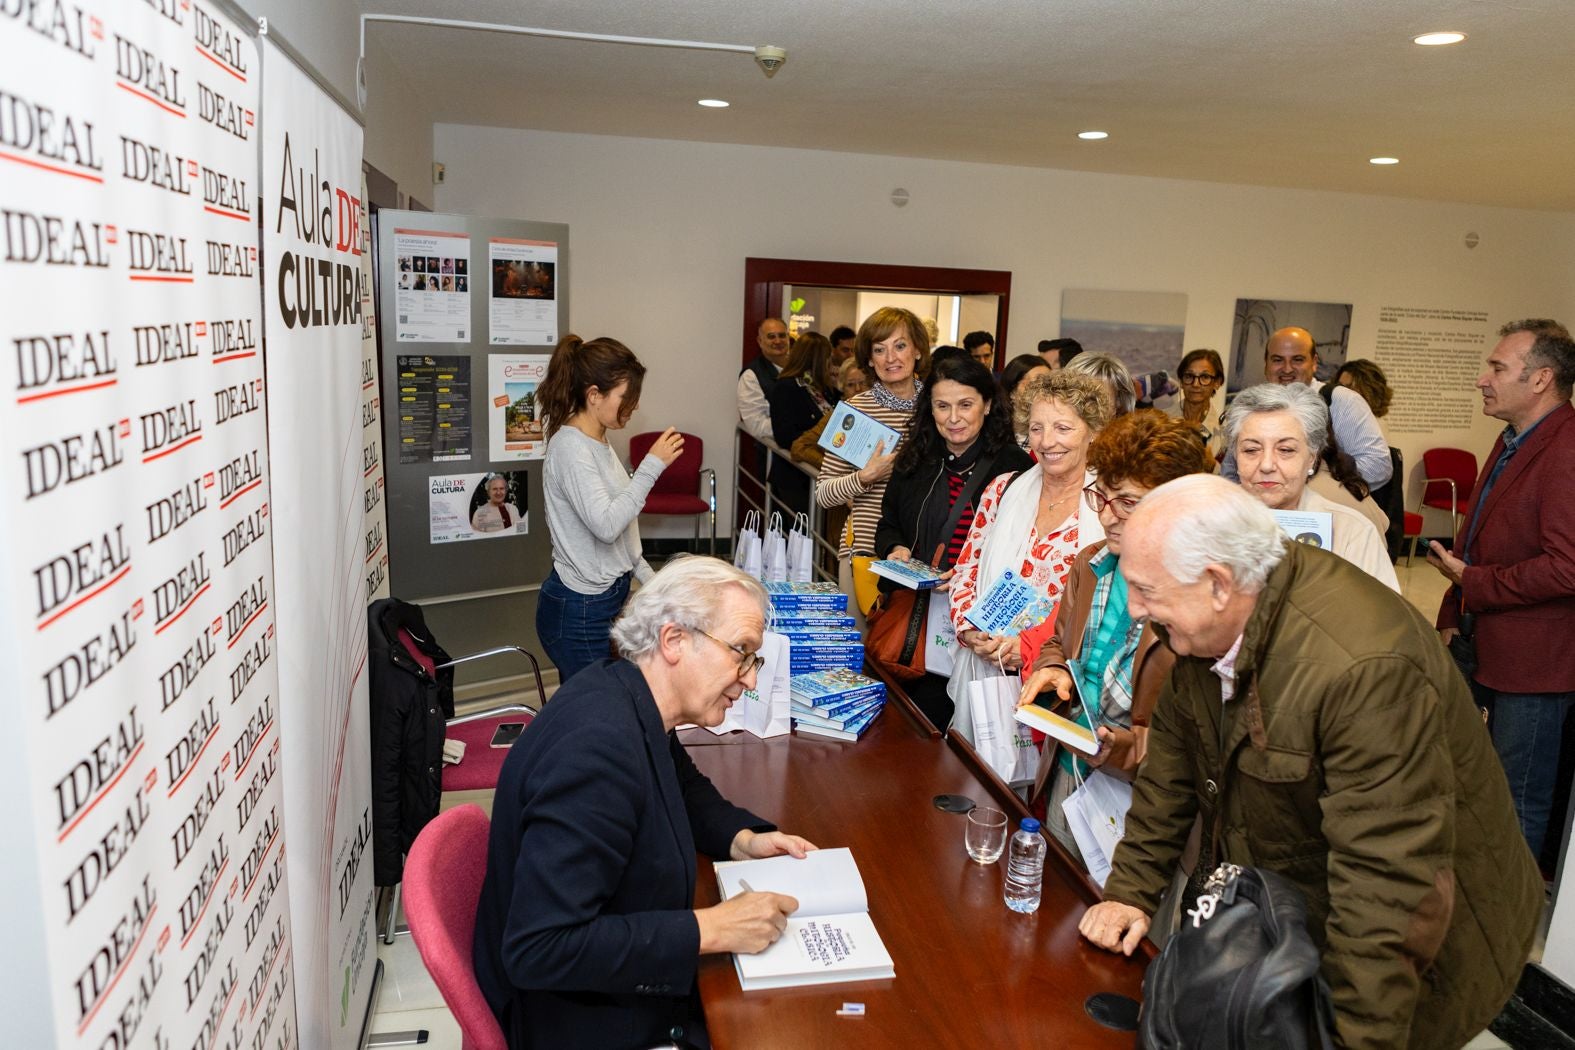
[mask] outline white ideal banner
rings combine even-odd
[[[16,685],[5,725],[18,727],[29,792],[6,800],[13,821],[32,830],[6,842],[9,863],[37,868],[38,898],[10,902],[31,915],[8,946],[49,992],[8,1006],[6,1045],[108,1048],[294,1048],[297,1034],[286,852],[282,801],[275,593],[257,255],[258,52],[243,30],[200,0],[142,5],[78,0],[60,4],[0,3],[0,344],[0,377],[7,403],[0,413],[0,623],[0,654]]]
[[[379,391],[377,325],[373,300],[373,266],[366,180],[363,171],[359,215],[361,258],[361,313],[361,380],[362,459],[365,518],[363,523],[367,598],[368,603],[389,596],[387,529],[383,454],[381,399]]]
[[[286,826],[290,828],[291,917],[298,937],[295,959],[301,1044],[314,1050],[342,1050],[357,1045],[375,966],[368,732],[365,520],[382,490],[364,488],[362,330],[363,316],[361,128],[265,37],[261,185],[267,354],[279,634],[279,666]]]

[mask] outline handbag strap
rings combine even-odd
[[[951,511],[940,535],[939,541],[930,563],[931,567],[938,568],[946,547],[955,532],[963,511],[977,500],[984,487],[995,478],[988,471],[999,456],[998,452],[987,464],[977,464],[975,468],[976,477],[971,477],[968,484],[953,503]]]

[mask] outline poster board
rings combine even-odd
[[[19,694],[7,707],[5,760],[8,791],[6,889],[24,883],[7,914],[7,953],[31,972],[7,982],[6,1045],[34,1047],[297,1046],[292,926],[281,798],[272,526],[256,217],[260,57],[248,20],[205,0],[174,5],[84,4],[0,19],[0,69],[5,70],[8,114],[27,114],[26,126],[9,123],[0,273],[8,294],[0,334],[10,351],[0,361],[6,408],[0,412],[0,647]]]
[[[392,593],[408,601],[535,587],[551,572],[550,544],[541,508],[541,444],[533,407],[534,387],[558,338],[569,329],[569,229],[563,224],[382,209],[375,215],[385,460],[384,464]],[[450,499],[451,478],[493,472],[508,474],[510,498],[526,518],[526,527],[484,543],[432,542],[433,501]],[[452,650],[481,648],[481,640],[461,639]]]

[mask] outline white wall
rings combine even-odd
[[[750,256],[999,269],[1013,271],[1009,357],[1057,334],[1063,288],[1179,291],[1189,295],[1186,346],[1228,347],[1235,298],[1250,296],[1354,303],[1351,356],[1371,356],[1379,306],[1402,305],[1486,310],[1493,323],[1530,315],[1575,318],[1575,216],[1365,196],[769,148],[439,125],[434,130],[434,157],[448,166],[448,183],[435,194],[438,211],[567,222],[572,228],[573,327],[586,337],[606,333],[625,339],[650,367],[635,431],[676,424],[705,438],[710,465],[729,467],[734,384],[740,365],[744,258]],[[1499,425],[1480,418],[1469,433],[1439,434],[1421,444],[1465,443],[1484,455]],[[898,210],[886,198],[899,185],[911,193],[911,204]],[[1480,247],[1468,251],[1461,242],[1467,230],[1480,234]],[[1405,449],[1408,468],[1420,466],[1420,452]]]

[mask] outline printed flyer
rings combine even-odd
[[[489,356],[489,458],[494,462],[543,459],[545,454],[545,435],[543,418],[537,405],[536,394],[539,385],[545,377],[550,355],[494,355]]]
[[[528,534],[527,502],[528,475],[524,470],[498,473],[478,473],[438,476],[429,479],[429,539],[434,544]]]
[[[394,230],[398,274],[395,294],[396,342],[468,342],[470,326],[469,263],[469,239],[466,233],[400,228]]]
[[[491,274],[491,290],[489,314],[489,343],[493,345],[528,345],[553,346],[558,338],[557,268],[558,246],[553,242],[493,237],[489,242],[489,259]]]

